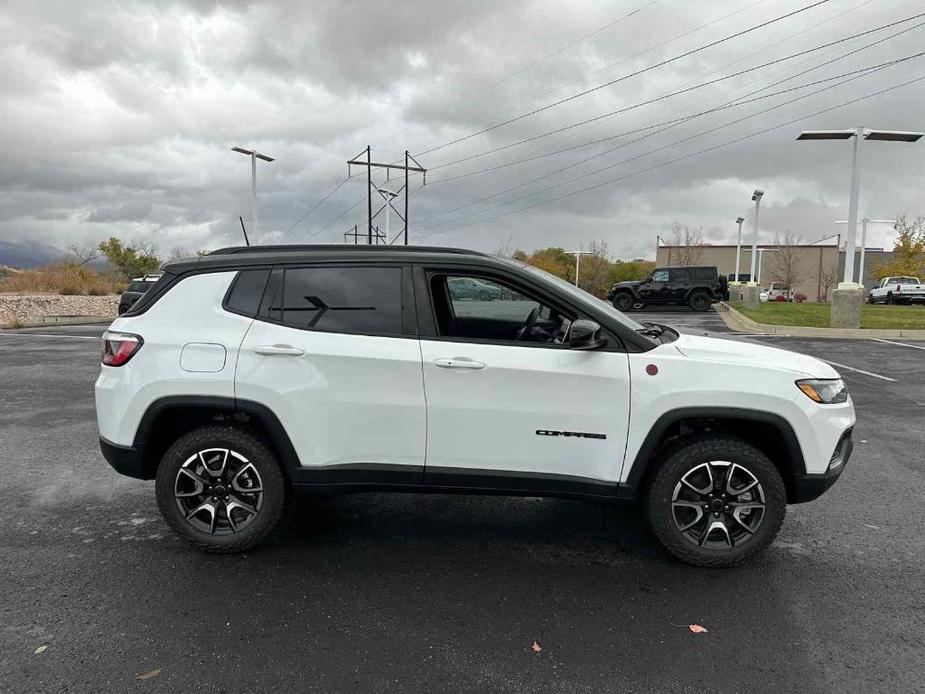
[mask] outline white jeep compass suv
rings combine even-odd
[[[536,268],[470,251],[428,247],[268,246],[223,249],[202,257],[167,263],[157,284],[105,332],[96,399],[101,448],[107,461],[122,474],[156,481],[156,500],[167,523],[196,547],[215,552],[241,551],[263,541],[278,523],[293,491],[411,491],[569,497],[599,500],[641,500],[653,532],[673,555],[692,564],[722,566],[739,563],[768,545],[782,525],[786,505],[815,499],[839,477],[852,450],[853,405],[836,370],[818,359],[754,344],[678,334],[667,326],[637,323],[602,301]],[[455,289],[470,284],[477,280],[491,299]]]

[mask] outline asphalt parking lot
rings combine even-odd
[[[98,454],[93,399],[101,326],[43,328],[0,335],[0,690],[13,692],[178,691],[445,691],[510,692],[721,691],[925,691],[925,539],[922,517],[925,495],[925,342],[814,340],[729,334],[717,315],[662,311],[633,317],[678,325],[682,331],[753,341],[809,353],[836,363],[849,385],[859,413],[854,456],[839,483],[815,503],[791,507],[778,539],[760,560],[733,570],[701,570],[677,563],[662,551],[640,522],[636,508],[544,499],[360,494],[305,504],[269,545],[245,555],[220,557],[197,554],[171,535],[157,515],[152,483],[117,477]],[[691,634],[691,623],[706,626],[708,634]]]

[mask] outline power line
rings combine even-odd
[[[336,217],[330,220],[320,228],[306,236],[306,241],[316,236],[328,228],[333,224],[341,219],[354,209],[360,204],[366,200],[366,196],[364,195],[345,211]]]
[[[420,238],[429,237],[445,233],[476,224],[490,222],[517,213],[577,195],[670,165],[741,142],[762,134],[798,123],[834,110],[860,102],[910,85],[925,80],[925,75],[916,78],[815,112],[789,121],[765,128],[731,140],[666,161],[638,171],[633,172],[546,200],[540,201],[525,207],[509,211],[487,219],[473,221],[451,228],[424,234]]]
[[[441,217],[524,187],[615,151],[667,130],[671,127],[696,118],[757,101],[770,98],[854,75],[862,76],[878,70],[915,57],[919,57],[925,53],[920,53],[913,56],[855,70],[830,77],[799,85],[758,97],[737,99],[707,110],[618,134],[603,140],[611,139],[656,128],[660,129],[643,136],[552,171],[512,187],[439,214],[430,219]],[[490,209],[511,203],[524,198],[516,198],[510,201],[496,205],[453,219],[438,223],[430,228],[458,221],[471,215],[479,214]],[[531,196],[558,186],[573,182],[591,174],[586,174],[576,179],[552,186],[532,194]],[[616,164],[598,169],[590,173],[596,173],[616,165]],[[563,149],[558,152],[568,151],[577,147]],[[539,158],[553,153],[548,153],[533,158]],[[771,108],[778,108],[786,104],[780,104]],[[625,163],[634,159],[629,159],[617,163]],[[650,152],[640,156],[648,156]],[[812,93],[808,96],[818,93],[818,91]],[[833,86],[840,86],[843,82]],[[745,117],[749,118],[756,114]]]
[[[665,41],[637,52],[605,66],[587,73],[576,79],[561,84],[535,97],[529,98],[515,104],[509,111],[528,103],[534,102],[550,94],[557,92],[590,76],[624,63],[645,54],[663,47],[677,40],[725,20],[735,15],[748,10],[755,6],[763,3],[768,0],[756,0],[748,5],[679,34]],[[458,129],[449,136],[453,137],[456,133],[463,132],[463,129]],[[462,103],[464,99],[456,103]]]
[[[733,73],[627,106],[616,110],[532,136],[513,143],[502,145],[474,154],[430,167],[432,171],[486,156],[518,146],[620,114],[676,96],[708,86],[808,54],[815,52],[904,23],[925,17],[925,12],[842,38],[831,42],[807,49]],[[481,173],[477,171],[435,181],[431,184],[433,185]],[[877,45],[881,40],[864,47]],[[894,34],[884,41],[900,34]],[[906,31],[922,26],[917,25]],[[842,57],[858,52],[854,51]]]
[[[650,0],[649,2],[612,21],[607,23],[571,42],[521,67],[509,72],[489,83],[470,92],[463,98],[456,101],[445,107],[448,110],[453,109],[461,104],[472,100],[474,96],[491,90],[500,84],[515,76],[520,74],[535,66],[568,50],[630,18],[660,1],[661,0]],[[387,139],[406,131],[408,126],[389,135]]]
[[[717,40],[641,69],[577,93],[488,127],[424,151],[419,154],[428,154],[469,139],[555,107],[630,78],[650,71],[683,58],[690,56],[747,34],[827,3],[830,0],[818,0],[811,4]]]
[[[349,180],[346,178],[341,181],[333,188],[304,214],[286,229],[281,236],[283,236],[309,216],[319,207],[325,202]]]
[[[714,107],[700,112],[623,132],[593,141],[571,146],[482,170],[482,172],[495,170],[596,144],[639,132],[652,131],[643,136],[621,144],[549,172],[525,182],[435,215],[429,221],[442,217],[521,188],[645,139],[665,131],[679,124],[701,116],[826,82],[862,72],[867,72],[894,64],[898,61],[891,61],[808,83],[756,98],[747,98],[756,94],[804,75],[925,25],[923,22],[842,54],[817,65]],[[436,182],[441,183],[471,175],[480,172],[465,174]],[[437,224],[441,225],[457,220],[448,220]],[[897,62],[901,62],[918,56],[911,56]]]

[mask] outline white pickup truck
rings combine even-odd
[[[907,276],[890,276],[882,279],[879,286],[871,290],[868,296],[869,303],[902,304],[910,304],[914,302],[925,302],[925,287],[917,277]]]

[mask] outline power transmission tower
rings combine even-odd
[[[369,145],[364,151],[356,157],[347,161],[348,167],[348,179],[352,174],[352,166],[362,166],[367,168],[368,206],[367,243],[374,245],[374,227],[373,220],[387,207],[394,211],[403,222],[401,234],[404,245],[408,245],[409,193],[409,172],[417,172],[422,174],[424,184],[426,184],[426,169],[422,167],[406,149],[404,155],[404,165],[373,162],[371,158],[371,149]],[[389,191],[373,185],[372,178],[372,172],[373,168],[381,168],[386,170],[386,180],[389,181],[392,170],[404,171],[404,184],[396,191]],[[404,213],[400,212],[392,203],[394,198],[403,192]],[[374,214],[373,210],[373,197],[374,193],[378,195],[385,201]],[[399,238],[397,234],[394,240],[386,239],[386,243],[391,243]],[[378,243],[379,233],[376,227],[376,243]],[[365,154],[365,161],[361,159]]]
[[[366,235],[361,233],[358,230],[358,225],[354,225],[353,229],[343,233],[345,245],[350,243],[349,239],[352,238],[354,245],[358,245],[358,239]],[[380,232],[379,227],[375,226],[373,229],[373,237],[375,240],[375,245],[379,245],[380,243],[387,244],[387,238],[385,234]]]

